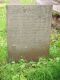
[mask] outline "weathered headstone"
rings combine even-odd
[[[7,8],[7,23],[8,39],[8,46],[9,56],[11,60],[16,60],[16,61],[21,58],[27,59],[28,60],[32,60],[30,59],[35,60],[36,60],[41,56],[46,56],[48,55],[49,45],[50,39],[51,23],[52,7],[51,5],[44,5],[46,6],[42,5],[8,5]]]

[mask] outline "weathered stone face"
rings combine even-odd
[[[9,56],[11,60],[16,60],[16,61],[21,58],[27,59],[28,60],[32,60],[30,59],[36,60],[41,56],[46,56],[48,55],[49,45],[50,37],[51,25],[51,21],[52,9],[51,11],[52,7],[53,6],[48,5],[50,6],[46,5],[45,6],[37,5],[31,5],[33,6],[29,5],[13,5],[15,6],[11,5],[8,5],[7,8],[7,23],[8,39],[8,44]]]

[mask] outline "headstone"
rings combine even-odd
[[[7,8],[7,24],[8,40],[8,46],[9,56],[11,60],[15,60],[17,61],[21,58],[29,60],[36,60],[41,56],[46,56],[48,55],[49,47],[50,38],[51,24],[52,8],[52,6],[50,5],[8,5]]]

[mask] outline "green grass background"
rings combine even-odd
[[[6,9],[5,5],[0,5],[0,62],[4,63],[6,61],[7,53],[7,32],[6,29],[7,31],[6,26]]]
[[[36,4],[36,0],[19,0],[17,1],[21,3],[19,4],[27,5],[32,4]],[[8,4],[10,0],[2,0],[7,4]]]
[[[20,0],[20,3],[24,5],[35,4],[36,4],[36,0]]]

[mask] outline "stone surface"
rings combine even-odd
[[[43,6],[39,5],[24,5],[26,6],[22,5],[13,5],[15,6],[11,5],[8,5],[7,8],[7,23],[8,39],[8,46],[9,56],[11,60],[16,60],[16,61],[21,58],[27,59],[28,60],[32,60],[30,59],[36,60],[41,56],[46,56],[48,55],[49,45],[50,38],[51,24],[52,7],[50,4],[49,6],[47,5]]]

